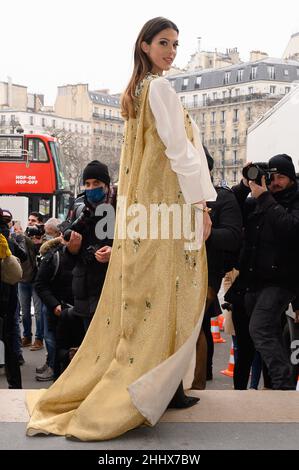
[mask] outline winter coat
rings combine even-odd
[[[240,260],[240,279],[247,289],[253,290],[267,286],[277,285],[297,291],[299,284],[299,192],[297,186],[295,185],[283,191],[272,194],[268,190],[256,199],[247,197],[249,190],[242,183],[236,186],[233,190],[243,210],[244,237]]]
[[[80,225],[80,233],[82,236],[82,241],[81,248],[78,255],[73,255],[68,252],[69,261],[74,264],[72,288],[74,296],[74,314],[79,316],[88,318],[92,317],[96,309],[98,301],[100,297],[108,266],[108,263],[101,263],[97,261],[94,255],[94,251],[96,251],[102,247],[107,246],[112,246],[112,240],[107,238],[102,240],[98,239],[95,232],[97,223],[103,218],[94,214],[94,210],[85,200],[85,205],[90,211],[90,215],[85,217]]]
[[[40,252],[42,258],[37,273],[34,284],[35,290],[42,301],[51,313],[57,306],[65,303],[73,305],[72,285],[72,273],[73,265],[69,263],[69,258],[66,254],[66,248],[58,238],[45,242],[42,246]]]
[[[216,201],[212,202],[207,202],[207,206],[212,209],[210,214],[212,225],[211,234],[206,243],[207,252],[208,268],[209,284],[217,293],[220,287],[221,281],[226,272],[230,271],[237,263],[241,243],[242,225],[242,215],[237,201],[232,191],[228,188],[220,187],[216,187],[217,195]]]

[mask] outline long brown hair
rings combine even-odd
[[[130,117],[135,117],[134,103],[136,99],[135,94],[136,86],[152,68],[152,64],[146,53],[142,49],[140,44],[144,41],[150,45],[154,37],[160,32],[165,29],[171,28],[172,29],[179,33],[177,26],[171,21],[162,17],[156,17],[145,23],[138,36],[135,44],[134,55],[134,67],[132,75],[127,87],[122,96],[121,103],[121,114],[126,120]]]

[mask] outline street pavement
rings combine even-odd
[[[222,344],[215,344],[214,365],[214,380],[207,383],[207,392],[196,392],[202,398],[197,406],[189,410],[187,414],[174,411],[152,428],[144,426],[129,432],[119,438],[103,442],[85,442],[74,441],[55,436],[48,437],[40,436],[30,438],[25,435],[26,423],[17,419],[13,421],[0,417],[0,449],[40,449],[49,450],[53,449],[86,450],[136,450],[154,449],[161,450],[165,449],[188,450],[195,449],[199,450],[276,449],[298,449],[299,421],[297,412],[292,423],[292,410],[288,411],[287,419],[282,418],[281,422],[272,422],[266,418],[264,423],[258,419],[254,422],[246,422],[246,397],[254,397],[245,394],[258,394],[259,400],[258,406],[263,406],[263,396],[268,401],[265,394],[278,392],[251,391],[243,392],[232,392],[232,379],[219,372],[227,368],[231,343],[231,338],[221,333],[227,341]],[[22,368],[23,389],[47,388],[52,382],[36,382],[35,377],[35,368],[43,365],[45,358],[45,349],[34,352],[25,347],[23,351],[25,362]],[[223,391],[223,406],[229,402],[228,398],[233,393],[240,393],[241,399],[240,411],[244,410],[244,421],[226,422],[227,411],[221,407],[222,396],[220,392],[215,398],[213,390]],[[217,400],[219,412],[216,422],[203,422],[200,416],[207,400]],[[0,392],[7,388],[3,367],[0,371]],[[281,404],[282,409],[288,405],[289,395],[282,395]],[[293,394],[297,401],[297,392],[286,392]]]

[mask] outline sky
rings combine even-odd
[[[11,77],[13,82],[28,87],[28,92],[45,94],[45,104],[54,105],[58,85],[88,83],[90,90],[108,88],[113,93],[121,92],[128,82],[132,69],[133,48],[137,36],[142,26],[148,19],[158,16],[164,16],[176,23],[180,31],[178,55],[174,64],[183,68],[197,48],[197,36],[201,37],[201,49],[224,51],[228,48],[237,47],[243,61],[248,60],[250,50],[261,50],[273,57],[281,57],[291,35],[299,31],[299,0],[284,0],[280,5],[273,1],[249,0],[215,0],[211,1],[191,0],[180,1],[172,0],[104,0],[13,0],[0,3],[1,26],[0,31],[1,50],[0,55],[0,81],[7,81],[7,76]]]

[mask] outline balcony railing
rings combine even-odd
[[[120,117],[113,116],[105,114],[93,113],[92,115],[95,119],[104,120],[115,121],[120,122],[124,122],[124,120]]]
[[[216,167],[217,169],[226,168],[232,168],[230,167],[236,168],[240,168],[242,167],[244,163],[243,160],[239,159],[236,160],[232,159],[227,159],[229,160],[220,161],[216,162]]]
[[[273,101],[278,101],[286,95],[281,94],[279,95],[271,95],[267,93],[251,93],[253,94],[242,95],[231,97],[224,98],[220,99],[220,98],[216,99],[206,98],[204,102],[196,105],[192,102],[185,104],[186,108],[190,109],[206,107],[213,106],[217,106],[224,105],[232,103],[238,103],[257,100],[265,100],[265,99]]]

